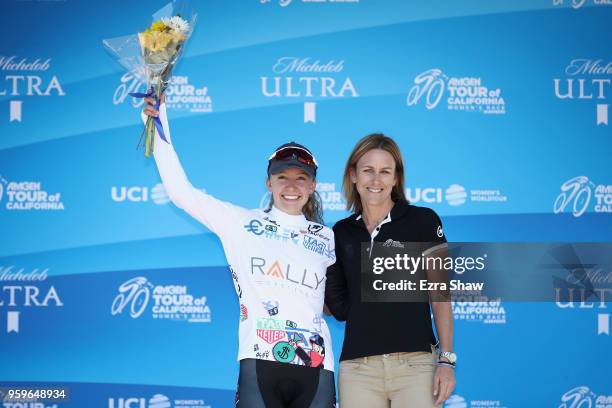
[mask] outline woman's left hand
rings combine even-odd
[[[444,401],[448,399],[452,393],[455,387],[455,378],[454,369],[449,367],[441,366],[437,366],[434,377],[434,385],[433,390],[434,398],[436,398],[435,405],[441,405]]]

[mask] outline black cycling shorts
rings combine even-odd
[[[236,407],[245,408],[331,408],[335,407],[336,400],[334,376],[334,372],[324,369],[257,359],[242,359],[240,363],[240,371],[236,396]]]

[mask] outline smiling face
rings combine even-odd
[[[381,149],[372,149],[363,155],[356,164],[355,169],[351,169],[350,177],[358,192],[363,206],[378,206],[388,204],[392,201],[391,196],[392,191],[397,182],[396,175],[396,165],[393,156],[385,150]]]
[[[271,174],[266,182],[267,189],[272,193],[274,204],[276,207],[287,214],[296,215],[302,214],[302,210],[309,198],[315,191],[316,183],[312,178],[302,170],[294,167],[290,167],[276,174]]]

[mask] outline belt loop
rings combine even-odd
[[[368,357],[366,356],[362,358],[364,359],[363,360],[364,364],[367,364],[368,362]]]

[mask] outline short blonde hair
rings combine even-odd
[[[391,197],[394,202],[398,200],[407,201],[404,189],[404,166],[402,156],[399,148],[396,142],[391,138],[381,133],[373,133],[359,140],[350,155],[345,168],[343,179],[343,191],[347,204],[347,210],[360,214],[363,209],[358,191],[355,185],[351,180],[350,174],[351,170],[356,171],[356,166],[359,160],[368,152],[375,149],[381,149],[390,153],[395,162],[395,167],[396,185],[392,188]]]

